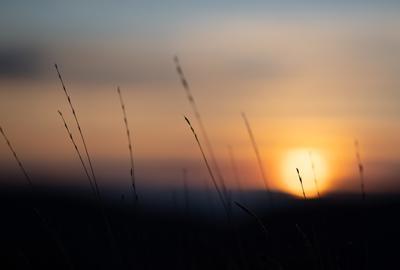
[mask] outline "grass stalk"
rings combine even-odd
[[[356,157],[359,174],[360,180],[360,186],[361,190],[362,200],[365,201],[366,197],[364,179],[364,167],[362,162],[360,153],[359,148],[359,144],[358,140],[355,140],[354,143]]]
[[[311,166],[312,171],[314,180],[315,186],[317,193],[319,199],[321,199],[321,197],[318,184],[317,178],[316,174],[315,165],[312,155],[312,153],[310,150],[309,155]]]
[[[200,114],[195,100],[191,92],[191,90],[177,56],[175,56],[174,59],[175,66],[182,85],[186,93],[187,97],[200,128],[201,133],[204,139],[205,145],[210,156],[211,160],[213,166],[218,180],[222,188],[222,191],[228,203],[230,203],[229,196],[225,182],[225,181],[222,175],[215,157],[214,151],[205,127],[203,123],[202,118]]]
[[[265,187],[269,195],[270,199],[271,200],[272,200],[271,193],[267,179],[266,175],[265,170],[264,164],[261,157],[258,146],[255,139],[254,135],[249,122],[244,112],[241,113],[241,114],[245,124],[248,134],[250,138],[253,149],[255,153],[260,171],[263,181]]]
[[[243,205],[236,201],[233,202],[242,210],[249,215],[254,218],[262,230],[262,231],[265,235],[266,238],[268,238],[268,231],[265,226],[261,219],[252,211]]]
[[[57,64],[54,64],[58,77],[62,86],[63,91],[68,101],[69,106],[71,110],[75,120],[85,152],[89,165],[91,172],[91,180],[93,181],[102,216],[103,216],[105,224],[111,247],[114,251],[119,261],[122,266],[122,261],[112,229],[108,215],[106,213],[102,198],[100,192],[95,174],[86,142],[74,107],[69,94],[66,88],[60,72]]]
[[[182,174],[183,186],[184,192],[185,208],[185,212],[187,216],[189,213],[189,192],[187,180],[187,170],[188,169],[184,168],[182,170]]]
[[[130,158],[130,164],[131,166],[130,171],[131,183],[134,195],[135,200],[136,202],[138,201],[138,197],[136,188],[136,184],[135,177],[133,153],[132,149],[132,145],[129,126],[128,123],[126,111],[124,102],[120,88],[121,87],[117,87],[117,91],[118,93],[122,111],[123,113],[123,119],[126,131],[126,133],[128,141],[128,146]]]
[[[57,232],[51,228],[46,218],[44,217],[36,206],[34,206],[33,211],[40,221],[42,225],[52,238],[56,245],[59,250],[64,257],[67,265],[70,270],[74,269],[69,256]],[[30,188],[30,192],[34,193],[34,186],[30,176],[28,174],[12,145],[4,131],[0,125],[0,132],[5,140],[8,147],[12,153],[29,186]]]
[[[306,194],[304,189],[302,177],[301,178],[300,172],[298,168],[296,168],[297,173],[298,177],[302,190],[304,199],[307,200]]]
[[[229,210],[227,202],[225,202],[224,197],[217,183],[215,178],[208,161],[204,151],[199,140],[197,135],[189,120],[185,115],[184,118],[190,128],[193,135],[194,136],[198,146],[203,158],[203,160],[207,168],[209,174],[216,190],[220,200],[224,208],[228,215],[229,217]]]
[[[239,176],[238,169],[236,162],[236,161],[233,150],[231,145],[228,145],[228,154],[229,152],[230,161],[232,169],[234,175],[235,181],[237,185],[238,190],[241,194],[242,191],[242,188],[241,181]]]
[[[0,125],[0,132],[2,135],[8,147],[12,153],[17,163],[25,178],[30,187],[33,188],[33,183],[30,177],[24,167],[21,161],[15,151],[13,147],[5,133],[2,127]]]
[[[85,173],[86,177],[87,176],[91,189],[95,196],[97,196],[100,194],[97,194],[97,190],[90,176],[87,168],[85,164],[81,154],[78,147],[70,130],[62,113],[59,109],[58,112],[61,118],[63,123],[71,142],[73,145],[76,152],[78,156]]]
[[[361,215],[363,227],[361,229],[363,234],[364,246],[364,263],[365,269],[368,269],[369,261],[369,250],[368,231],[369,223],[367,219],[367,210],[363,209],[362,215]],[[354,143],[355,150],[358,169],[359,173],[360,181],[360,186],[361,190],[362,200],[364,202],[366,201],[366,195],[364,181],[364,167],[361,158],[360,149],[358,140],[355,140]],[[366,207],[366,204],[364,203],[364,207]]]
[[[74,107],[69,94],[66,88],[62,77],[57,64],[54,64],[58,77],[62,86],[62,88],[67,99],[78,129],[82,143],[84,147],[85,152],[89,165],[91,172],[91,176],[96,189],[96,193],[100,195],[100,193],[97,182],[93,167],[90,156],[87,146],[85,138],[82,131],[80,123],[79,123],[77,115]]]

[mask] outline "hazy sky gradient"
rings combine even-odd
[[[254,155],[240,116],[241,110],[246,112],[252,124],[273,188],[288,190],[282,171],[286,154],[294,149],[311,149],[320,153],[327,165],[326,190],[356,190],[358,186],[353,140],[359,138],[366,169],[367,189],[376,191],[391,190],[398,185],[400,158],[399,151],[400,75],[400,5],[398,1],[232,1],[192,3],[187,1],[128,3],[113,4],[107,1],[71,1],[57,4],[52,1],[34,2],[6,1],[0,4],[0,121],[32,174],[47,174],[56,179],[59,174],[70,174],[72,179],[83,176],[77,159],[56,111],[62,109],[71,127],[73,121],[53,68],[54,61],[59,64],[82,123],[95,164],[105,183],[124,185],[128,180],[129,160],[116,87],[121,86],[125,97],[134,144],[134,154],[137,161],[138,185],[165,184],[181,184],[181,167],[187,167],[195,185],[203,183],[207,177],[197,149],[181,115],[189,115],[197,126],[175,71],[171,57],[178,53],[227,179],[232,179],[227,146],[232,145],[241,169],[241,177],[248,188],[261,188],[262,184]],[[2,171],[6,175],[19,173],[5,145],[0,143],[0,159]]]

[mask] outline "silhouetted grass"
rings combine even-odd
[[[262,230],[263,234],[265,234],[265,237],[268,238],[268,231],[265,226],[261,219],[252,211],[243,205],[236,201],[234,201],[235,204],[246,213],[255,219],[258,224]]]
[[[182,85],[186,93],[187,97],[200,128],[207,150],[210,155],[211,161],[216,173],[218,181],[219,181],[222,188],[222,191],[229,205],[230,205],[230,201],[228,192],[226,186],[225,181],[219,168],[219,166],[216,160],[213,148],[208,136],[196,103],[194,98],[192,94],[187,80],[184,74],[178,58],[176,55],[174,59],[176,70],[179,76]]]
[[[5,133],[2,127],[0,125],[0,132],[5,140],[8,147],[12,153],[19,167],[28,183],[31,188],[33,188],[33,184],[32,181],[21,162],[14,149]]]
[[[137,195],[135,178],[134,169],[134,162],[132,149],[132,145],[129,126],[128,123],[127,116],[123,99],[120,88],[118,86],[117,91],[119,96],[121,107],[123,114],[123,120],[125,125],[126,133],[128,141],[128,146],[130,158],[130,163],[131,167],[130,172],[131,179],[131,183],[134,195],[135,201],[138,201],[138,195]]]
[[[315,166],[314,161],[312,157],[312,153],[310,150],[309,155],[311,166],[312,171],[315,185],[317,193],[319,199],[321,199],[321,197],[318,184],[317,177],[315,169]]]
[[[192,133],[194,136],[200,151],[202,155],[203,159],[208,171],[215,188],[223,206],[228,216],[229,216],[229,208],[228,204],[224,199],[224,197],[217,183],[215,178],[208,161],[200,142],[196,133],[189,120],[185,115],[184,117],[185,121],[186,121],[190,128]]]
[[[365,268],[367,268],[369,264],[369,231],[369,227],[368,214],[364,209],[361,216],[362,222],[362,227],[359,229],[363,232],[364,238],[364,264]],[[360,151],[359,143],[358,140],[355,140],[354,143],[356,157],[358,170],[360,179],[360,186],[362,198],[362,201],[365,202],[366,200],[366,196],[364,178],[364,166],[362,162]]]
[[[251,127],[246,116],[244,112],[241,113],[243,119],[250,138],[257,160],[260,171],[264,184],[269,196],[270,201],[272,201],[271,193],[270,190],[265,171],[265,169],[259,150],[258,146],[255,140],[254,135],[252,131]]]
[[[185,214],[188,215],[189,213],[189,192],[187,180],[187,170],[188,169],[184,168],[182,170],[182,175],[183,187],[185,203]]]
[[[97,194],[97,190],[98,190],[95,186],[91,178],[84,162],[81,154],[79,150],[71,132],[67,124],[61,111],[59,109],[58,112],[62,120],[67,132],[71,142],[72,143],[77,154],[80,160],[81,164],[88,179],[90,186],[95,197],[99,196],[99,194]]]
[[[67,99],[76,123],[85,151],[88,161],[91,172],[93,182],[96,190],[97,198],[99,202],[100,209],[106,226],[107,233],[110,243],[110,245],[114,252],[117,260],[122,264],[122,262],[113,231],[112,230],[109,218],[106,213],[100,191],[92,164],[90,156],[82,130],[74,107],[63,80],[61,75],[57,64],[54,65],[55,68],[62,86],[62,88]]]
[[[69,256],[65,249],[65,248],[57,232],[52,228],[50,226],[47,220],[36,206],[31,205],[34,213],[39,219],[43,227],[46,231],[51,236],[57,247],[61,253],[64,257],[68,268],[72,270],[74,268],[72,264]],[[34,193],[34,186],[30,176],[29,176],[27,172],[15,151],[14,148],[5,133],[2,127],[0,125],[0,132],[5,140],[16,161],[26,180],[30,188],[30,192]],[[32,202],[29,203],[32,204]]]
[[[304,199],[306,200],[307,199],[303,184],[303,180],[302,179],[298,168],[296,168],[297,173],[298,177],[302,190]]]
[[[232,169],[236,184],[237,184],[238,191],[241,193],[242,191],[242,186],[238,171],[237,165],[233,151],[232,146],[230,145],[228,145],[228,154],[229,152],[230,161]]]
[[[355,140],[354,143],[355,150],[357,162],[358,169],[359,173],[361,189],[362,199],[365,200],[366,198],[365,188],[364,179],[364,167],[362,162],[360,153],[359,148],[359,144],[358,140]]]
[[[87,146],[86,141],[83,134],[80,123],[79,123],[77,115],[74,107],[69,94],[66,88],[60,72],[57,64],[54,64],[58,77],[62,86],[62,88],[67,99],[76,123],[84,148],[89,165],[91,171],[93,183],[95,184],[97,194],[100,194],[98,187],[97,181],[92,164],[89,152]]]

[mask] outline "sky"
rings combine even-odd
[[[255,155],[240,113],[245,112],[252,127],[271,189],[299,195],[301,191],[295,169],[299,167],[308,194],[316,196],[314,176],[322,193],[337,192],[360,192],[354,139],[360,142],[360,153],[364,167],[367,192],[393,192],[398,190],[400,156],[399,152],[400,78],[400,4],[396,1],[309,1],[159,1],[59,1],[0,1],[0,122],[28,171],[38,183],[50,185],[85,185],[83,172],[57,112],[62,111],[76,138],[78,133],[53,65],[58,64],[78,114],[101,186],[129,186],[129,156],[121,109],[116,89],[120,85],[125,100],[132,137],[138,189],[150,186],[182,186],[182,169],[186,168],[192,186],[211,185],[199,151],[182,116],[187,115],[201,136],[199,127],[175,70],[173,56],[178,55],[207,130],[219,165],[229,188],[262,189],[263,183]],[[8,183],[21,174],[4,142],[0,146],[1,183]],[[240,185],[235,180],[228,145],[232,147]],[[315,177],[311,167],[310,151],[314,164]]]

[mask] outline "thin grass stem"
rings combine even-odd
[[[189,85],[177,56],[175,56],[174,59],[176,70],[180,79],[182,85],[186,93],[187,97],[200,128],[201,133],[204,139],[205,145],[210,156],[213,167],[214,167],[217,178],[222,188],[222,191],[228,202],[230,202],[228,193],[226,185],[215,156],[214,151],[205,127],[203,123],[202,118],[199,111],[195,100],[193,96]]]
[[[88,171],[81,154],[77,145],[70,130],[62,113],[59,109],[58,112],[61,118],[63,123],[71,142],[73,145],[76,152],[78,156],[85,173],[86,177],[87,176],[91,189],[95,196],[98,196],[96,189],[90,176]]]
[[[78,129],[82,143],[84,147],[85,152],[89,165],[91,171],[92,179],[96,189],[96,193],[100,195],[100,193],[92,163],[89,152],[87,146],[85,138],[82,131],[80,123],[79,123],[77,115],[74,107],[69,94],[66,88],[62,77],[57,64],[54,64],[58,77],[62,86],[62,88],[67,99]]]
[[[217,183],[215,178],[208,161],[204,151],[199,140],[197,135],[189,120],[185,115],[184,118],[190,128],[192,133],[194,136],[200,151],[202,155],[203,159],[215,188],[223,206],[229,217],[229,212],[227,203],[225,202],[224,197]]]
[[[302,190],[304,199],[307,200],[306,194],[304,189],[302,177],[301,178],[300,172],[298,168],[296,168],[296,170],[298,177]]]
[[[249,215],[254,218],[262,230],[265,235],[266,238],[268,238],[268,231],[261,219],[252,211],[248,208],[236,201],[233,202],[242,210]]]
[[[134,195],[135,201],[138,201],[138,197],[136,187],[134,164],[133,154],[132,145],[129,126],[126,112],[125,105],[120,88],[121,87],[117,87],[117,91],[118,93],[122,111],[123,113],[123,119],[126,131],[126,133],[128,141],[128,147],[130,159],[130,164],[131,166],[130,171],[131,183]]]
[[[364,167],[362,162],[359,148],[359,144],[358,140],[355,140],[354,143],[355,150],[357,162],[358,169],[359,173],[360,181],[360,186],[361,190],[362,200],[365,201],[366,197],[365,187],[364,180]]]
[[[253,133],[252,129],[245,113],[243,111],[241,114],[244,122],[253,147],[257,160],[260,171],[264,185],[269,195],[271,202],[272,200],[271,193],[266,175],[264,164],[261,157],[260,152]]]
[[[309,155],[311,166],[312,171],[314,180],[315,186],[317,193],[319,199],[321,199],[320,190],[319,192],[319,187],[318,183],[317,178],[315,167],[315,164],[312,156],[312,152],[310,150]]]
[[[2,135],[8,147],[12,153],[17,163],[25,178],[31,188],[33,188],[33,183],[30,177],[24,167],[21,161],[15,151],[13,147],[5,133],[2,127],[0,125],[0,132]]]

